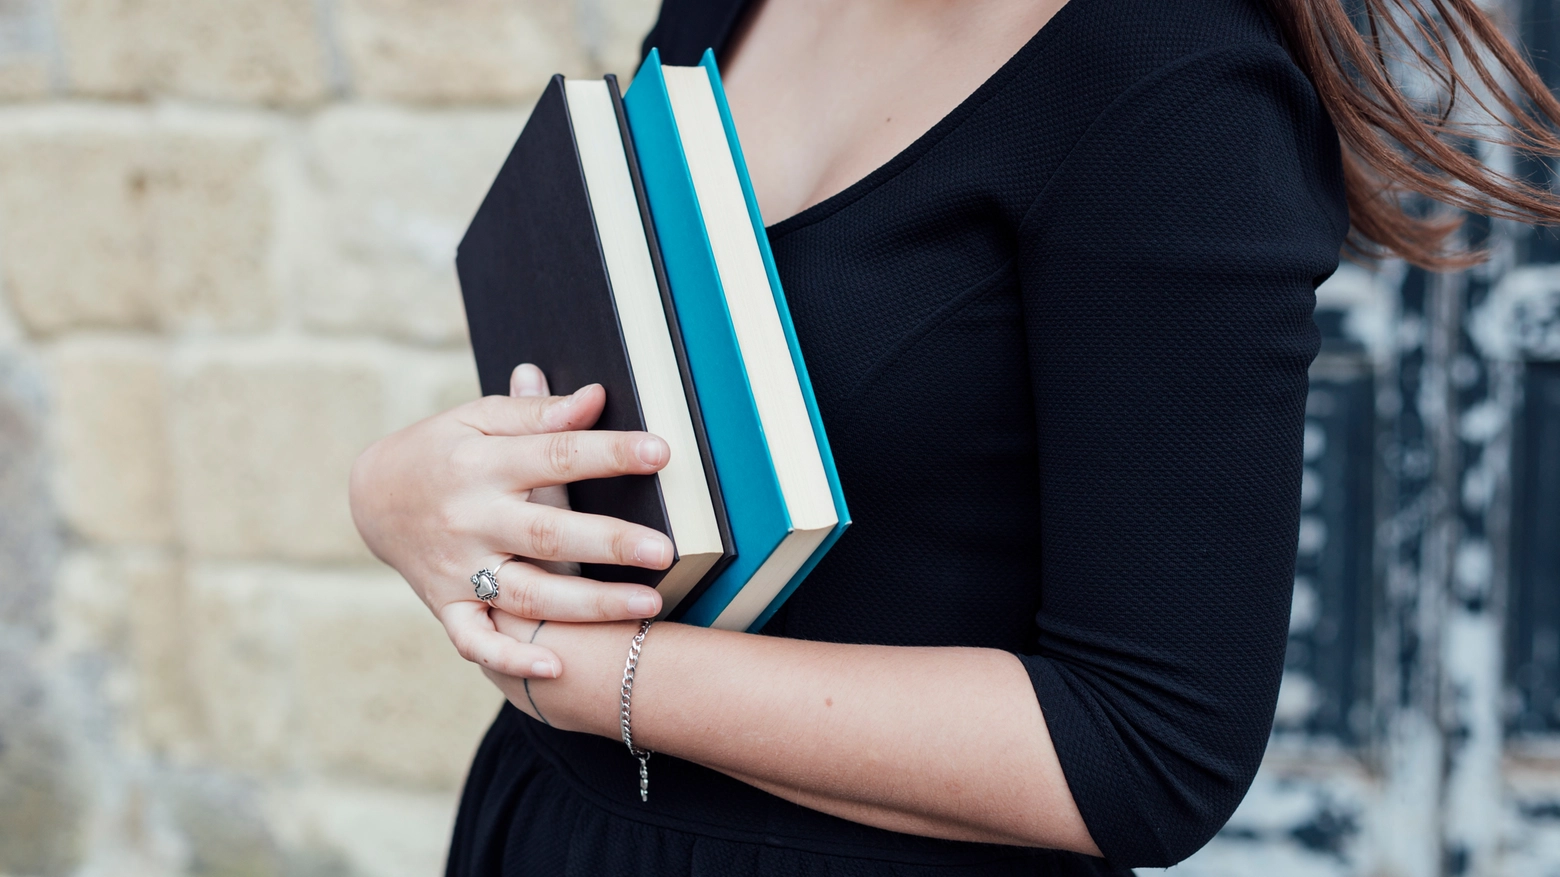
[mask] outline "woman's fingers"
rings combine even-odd
[[[488,608],[484,603],[465,600],[448,603],[440,610],[439,615],[449,637],[462,657],[483,667],[505,675],[523,678],[555,678],[563,672],[560,660],[550,649],[510,637],[498,632],[487,612]]]
[[[510,386],[510,395],[516,397],[536,397],[549,395],[548,383],[544,374],[539,367],[530,363],[521,363],[512,372]]]
[[[549,392],[549,385],[541,369],[531,363],[523,363],[512,371],[510,390],[511,396],[522,397],[548,396]],[[530,501],[559,508],[569,508],[567,489],[562,484],[531,489]],[[552,572],[561,572],[557,568]]]
[[[495,627],[500,633],[514,638],[528,641],[536,637],[539,631],[539,624],[503,611],[494,611],[489,614]]]
[[[480,536],[497,551],[535,560],[611,564],[656,569],[668,568],[674,558],[674,546],[669,538],[656,530],[607,516],[593,515],[510,498],[490,506],[493,512],[480,523]]]
[[[499,593],[493,602],[496,607],[511,615],[526,619],[579,622],[632,620],[652,617],[660,611],[662,603],[659,593],[646,586],[623,583],[605,583],[577,577],[553,574],[525,561],[511,561],[500,568],[497,582]]]
[[[525,488],[566,484],[578,481],[630,474],[651,474],[663,468],[669,459],[670,449],[664,440],[650,433],[606,431],[568,431],[542,435],[498,436],[471,440],[481,458],[478,464],[491,468],[516,487]]]
[[[455,409],[454,414],[461,422],[487,435],[502,436],[519,436],[568,430],[589,429],[598,420],[605,403],[605,392],[600,385],[592,384],[581,388],[568,396],[554,396],[536,395],[486,396]],[[511,389],[515,380],[512,374]]]

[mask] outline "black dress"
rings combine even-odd
[[[448,875],[651,875],[1122,874],[1128,866],[1169,865],[1199,848],[1226,821],[1255,775],[1270,729],[1286,640],[1297,532],[1304,401],[1318,334],[1311,320],[1315,286],[1335,269],[1347,221],[1336,131],[1256,0],[1071,0],[1015,57],[915,144],[850,188],[768,230],[855,523],[764,632],[772,635],[853,643],[990,647],[1014,652],[1028,669],[1074,799],[1107,861],[1058,852],[933,840],[878,830],[805,809],[693,764],[657,755],[650,803],[638,802],[636,765],[619,741],[551,730],[506,706],[481,745],[464,791]],[[668,0],[648,40],[669,64],[694,64],[706,45],[720,51],[742,11],[743,0]]]

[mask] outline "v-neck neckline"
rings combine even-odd
[[[848,206],[911,166],[939,141],[958,128],[969,115],[1036,59],[1068,15],[1090,0],[1067,0],[1017,52],[934,125],[885,162],[851,184],[822,200],[766,227],[769,238],[774,240],[798,229],[820,221]],[[725,21],[711,44],[717,59],[722,59],[737,25],[748,15],[755,0],[744,0]]]

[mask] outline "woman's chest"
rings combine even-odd
[[[861,496],[879,492],[916,505],[984,472],[1033,480],[1035,441],[1028,349],[1013,238],[1007,221],[995,210],[977,208],[958,218],[946,207],[919,217],[913,204],[894,204],[888,191],[814,225],[772,238],[774,250],[802,350],[847,490]]]
[[[769,224],[789,217],[840,192],[904,150],[979,88],[1033,36],[1067,0],[964,0],[905,3],[900,0],[760,0],[752,5],[723,53],[722,74],[761,208]]]
[[[1038,597],[1034,575],[1039,513],[1038,444],[1025,320],[1011,239],[998,222],[858,227],[839,217],[774,239],[776,259],[854,524],[795,596],[778,629],[788,635],[847,641],[926,645],[947,644],[1015,648],[1026,641]],[[918,606],[913,616],[886,624],[886,606]]]

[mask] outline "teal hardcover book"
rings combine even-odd
[[[730,519],[736,559],[677,620],[708,627],[791,530],[780,485],[769,454],[724,295],[661,72],[658,54],[653,49],[623,99],[668,277],[697,394],[706,414],[706,431]]]
[[[800,569],[753,623],[751,630],[761,629],[837,541],[851,522],[843,491],[774,260],[767,233],[746,166],[737,133],[724,92],[713,52],[707,49],[700,62],[708,74],[735,163],[750,217],[806,404],[814,435],[818,445],[839,522]]]
[[[838,537],[848,519],[828,447],[712,57],[699,68],[662,67],[653,49],[625,95],[625,106],[684,341],[693,383],[704,411],[710,448],[729,514],[737,558],[679,618],[688,624],[755,630],[768,620]]]

